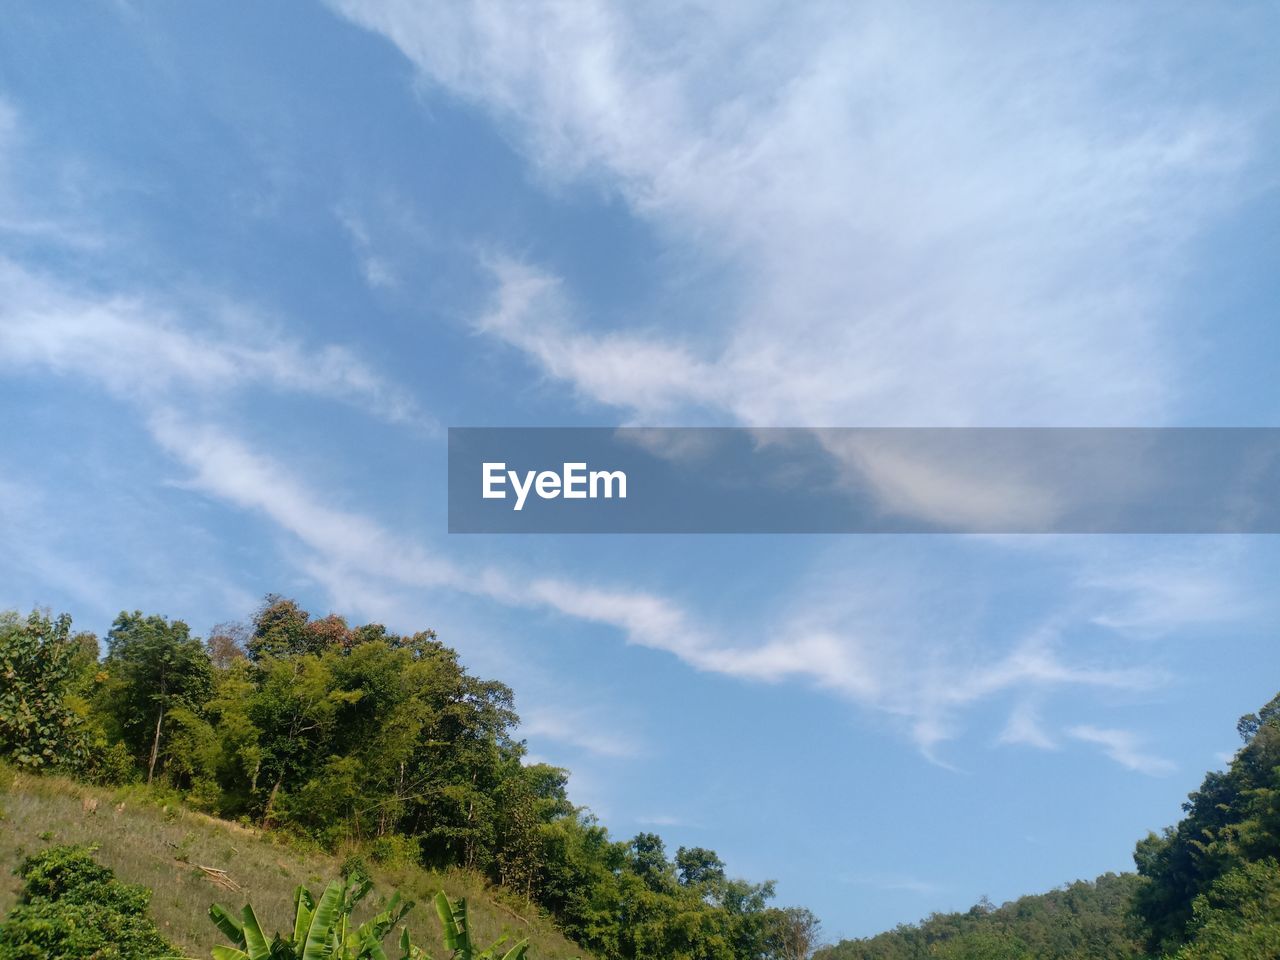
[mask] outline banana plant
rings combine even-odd
[[[347,883],[334,879],[317,901],[305,886],[297,886],[294,896],[294,920],[291,936],[287,939],[278,933],[268,942],[251,904],[243,907],[238,917],[220,903],[210,907],[209,917],[234,946],[214,946],[212,960],[392,960],[381,944],[389,933],[415,905],[396,892],[383,911],[356,927],[350,917],[358,903],[369,893],[373,883],[366,878]],[[465,898],[452,902],[443,891],[433,901],[443,928],[445,946],[452,952],[449,960],[526,960],[528,940],[521,940],[504,953],[500,953],[508,938],[504,936],[480,951],[471,942]],[[399,951],[394,960],[432,960],[431,955],[413,944],[408,929],[404,927],[398,940]]]
[[[443,928],[445,946],[452,951],[452,960],[525,960],[528,948],[528,939],[521,940],[504,954],[498,952],[508,939],[505,935],[483,950],[477,952],[471,942],[465,897],[453,903],[442,890],[436,895],[435,906]]]
[[[381,945],[385,937],[414,905],[395,893],[384,910],[358,926],[352,924],[351,915],[355,907],[368,893],[373,883],[365,879],[348,884],[337,880],[331,882],[317,901],[305,886],[297,886],[294,897],[294,920],[291,938],[286,939],[278,933],[268,942],[251,905],[243,906],[238,918],[222,904],[214,904],[209,911],[210,918],[234,946],[215,946],[212,952],[213,960],[392,960]],[[427,953],[412,944],[406,928],[399,939],[400,953],[394,960],[432,960]]]

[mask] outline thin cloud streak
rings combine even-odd
[[[536,707],[522,715],[519,732],[522,737],[538,740],[548,740],[584,751],[596,757],[611,758],[634,758],[642,752],[639,743],[606,729],[599,718],[577,709]]]
[[[1087,743],[1097,745],[1107,757],[1130,770],[1150,776],[1165,776],[1176,771],[1176,765],[1170,761],[1147,752],[1142,747],[1142,740],[1137,734],[1127,730],[1103,728],[1091,725],[1080,725],[1069,729],[1068,734],[1075,739]]]
[[[381,419],[400,424],[432,425],[409,392],[395,386],[345,348],[333,344],[310,350],[288,339],[263,333],[260,319],[223,303],[214,312],[233,312],[220,336],[179,322],[174,310],[139,295],[75,292],[12,261],[0,258],[0,368],[42,367],[60,375],[72,375],[98,383],[116,396],[153,406],[178,391],[201,397],[217,397],[251,385],[350,403]]]

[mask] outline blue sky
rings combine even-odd
[[[422,5],[400,2],[147,5],[122,1],[66,7],[31,2],[8,9],[0,42],[0,607],[51,605],[101,633],[122,606],[184,617],[198,629],[247,615],[267,591],[404,629],[434,626],[476,669],[514,685],[532,754],[573,769],[572,791],[621,836],[656,827],[670,843],[714,847],[742,876],[778,878],[780,901],[812,906],[832,939],[1126,867],[1136,838],[1177,818],[1180,797],[1234,749],[1233,721],[1280,689],[1273,537],[448,537],[443,430],[450,425],[1279,425],[1277,11],[1273,4],[885,4]]]

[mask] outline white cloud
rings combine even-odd
[[[933,634],[941,624],[913,617],[910,608],[898,606],[887,591],[876,591],[874,609],[857,616],[815,604],[804,617],[782,616],[765,633],[775,638],[757,645],[733,642],[666,597],[642,591],[604,587],[566,578],[528,576],[517,570],[462,567],[385,528],[361,512],[334,508],[282,466],[217,427],[192,423],[171,412],[155,414],[150,425],[158,444],[192,471],[186,486],[266,517],[312,551],[305,568],[335,591],[381,596],[385,605],[397,589],[444,589],[485,597],[510,606],[541,609],[619,630],[630,644],[669,653],[695,669],[762,682],[800,681],[825,689],[862,706],[900,718],[918,745],[934,760],[936,746],[955,735],[958,714],[973,704],[1007,692],[1069,688],[1142,690],[1160,678],[1152,671],[1068,663],[1062,658],[1054,631],[1035,632],[1001,653],[976,655],[955,643],[962,637]],[[550,714],[536,721],[533,729],[567,738],[576,725]],[[587,740],[577,734],[572,744],[604,756],[620,748],[621,740]]]
[[[200,326],[180,322],[175,309],[144,296],[77,291],[0,257],[0,369],[39,368],[96,382],[118,396],[152,405],[177,393],[212,398],[233,396],[239,390],[252,385],[349,402],[377,416],[398,423],[427,423],[414,398],[342,347],[330,344],[314,350],[264,329],[262,318],[231,304],[215,303],[207,323]]]
[[[887,891],[899,891],[925,895],[935,894],[946,888],[937,883],[908,876],[887,874],[860,875],[842,875],[837,878],[844,883]]]
[[[508,266],[498,270],[499,307],[480,324],[589,398],[652,419],[685,407],[711,403],[733,420],[754,425],[805,424],[1129,423],[1159,420],[1174,400],[1160,319],[1179,272],[1183,245],[1239,187],[1236,176],[1250,158],[1251,107],[1168,82],[1175,33],[1196,24],[1157,25],[1112,7],[1079,4],[1032,16],[994,4],[751,7],[479,4],[447,9],[387,0],[333,4],[353,21],[389,37],[429,80],[489,111],[546,176],[588,181],[619,193],[681,253],[724,264],[737,281],[729,316],[711,320],[721,341],[697,350],[653,331],[590,330],[567,321],[553,281]]]
[[[1123,633],[1141,637],[1158,637],[1178,629],[1241,620],[1257,610],[1258,602],[1250,597],[1245,585],[1249,575],[1240,545],[1220,541],[1143,556],[1123,555],[1104,559],[1081,572],[1079,587],[1099,595],[1099,609],[1092,619],[1096,624]]]
[[[689,827],[694,825],[684,819],[678,816],[667,814],[658,814],[654,815],[636,817],[636,823],[647,826],[658,827]]]
[[[591,335],[576,329],[568,322],[568,308],[561,293],[561,281],[526,264],[501,256],[492,256],[487,263],[498,283],[494,303],[476,322],[476,329],[498,337],[532,355],[551,376],[567,381],[593,400],[652,414],[673,411],[691,402],[715,405],[723,402],[722,376],[715,366],[696,360],[686,348],[640,336],[624,335]]]
[[[1175,771],[1176,767],[1171,761],[1146,752],[1142,748],[1142,738],[1129,730],[1102,728],[1090,725],[1081,725],[1068,729],[1068,734],[1075,739],[1099,746],[1108,758],[1131,770],[1151,776],[1165,776]]]
[[[402,591],[443,590],[487,598],[510,607],[537,609],[615,629],[632,645],[666,653],[695,669],[761,683],[800,682],[895,720],[928,758],[942,764],[938,749],[963,731],[967,713],[977,705],[1010,697],[1015,705],[997,742],[1053,749],[1056,739],[1037,714],[1036,704],[1063,691],[1140,694],[1166,682],[1165,672],[1106,640],[1085,646],[1079,632],[1102,627],[1108,634],[1132,624],[1107,624],[1108,610],[1146,607],[1145,593],[1164,595],[1176,585],[1223,579],[1231,569],[1204,562],[1189,570],[1177,545],[1168,551],[1115,552],[1070,538],[1018,539],[1019,550],[1032,550],[1052,587],[1039,625],[1012,635],[966,613],[969,606],[1002,602],[1007,567],[939,580],[950,565],[921,567],[912,551],[853,550],[817,560],[814,573],[787,587],[788,603],[749,631],[766,641],[744,641],[731,623],[713,624],[662,594],[507,567],[461,565],[353,509],[340,509],[282,465],[219,428],[161,411],[149,422],[158,444],[191,470],[186,486],[264,517],[308,548],[301,566],[347,607],[392,609]],[[549,737],[599,756],[621,756],[635,742],[550,706],[529,716],[528,735]],[[1076,739],[1094,738],[1119,762],[1157,773],[1162,763],[1137,751],[1137,740],[1087,726],[1068,731]],[[1165,634],[1233,615],[1213,604],[1182,624],[1167,616],[1159,624]],[[972,551],[1008,546],[1000,538],[969,540]],[[1175,583],[1162,586],[1154,571],[1171,571]],[[1116,571],[1153,571],[1144,577],[1116,577]],[[1213,596],[1210,586],[1201,586],[1191,594]],[[1014,556],[1013,567],[1028,565]]]
[[[1008,745],[1025,745],[1044,750],[1057,749],[1057,744],[1043,726],[1034,705],[1023,699],[1016,705],[998,739],[1000,743]]]
[[[399,281],[396,272],[388,260],[376,253],[367,227],[363,219],[347,207],[340,207],[335,210],[335,217],[348,235],[362,274],[367,284],[374,289],[384,289],[396,287]]]
[[[598,757],[615,758],[629,758],[640,754],[640,745],[634,740],[609,729],[599,717],[581,709],[537,707],[522,714],[519,732],[521,736],[534,741],[548,740],[581,750]]]
[[[1179,115],[1157,105],[1119,125],[1099,118],[1088,53],[1111,29],[1095,25],[1075,41],[1011,24],[989,42],[970,33],[971,16],[938,10],[939,24],[920,35],[888,5],[832,22],[777,22],[769,51],[743,44],[757,12],[702,12],[698,32],[660,16],[641,24],[601,5],[432,7],[390,3],[352,6],[347,13],[392,37],[429,77],[493,109],[549,177],[586,176],[619,192],[677,248],[702,250],[736,278],[738,306],[696,344],[653,329],[610,330],[579,323],[564,281],[512,258],[492,257],[496,300],[476,323],[588,398],[651,419],[702,406],[741,424],[1127,421],[1158,417],[1168,405],[1165,357],[1153,330],[1154,276],[1217,199],[1204,187],[1239,164],[1244,148],[1231,119],[1208,109]],[[900,719],[926,753],[956,733],[960,712],[989,697],[1065,687],[1139,690],[1154,679],[1146,671],[1069,663],[1056,637],[1046,633],[969,651],[944,617],[910,618],[911,602],[892,597],[868,611],[814,610],[777,617],[765,643],[745,643],[658,594],[491,568],[463,569],[353,508],[338,507],[277,462],[193,411],[187,402],[248,385],[343,400],[393,422],[421,419],[415,402],[341,347],[312,348],[263,332],[252,317],[219,315],[199,327],[153,296],[97,296],[0,261],[0,365],[83,378],[141,404],[156,442],[190,471],[189,487],[266,518],[305,546],[304,568],[338,595],[390,598],[407,588],[453,590],[614,627],[633,644],[667,652],[694,668],[759,681],[808,683]],[[1110,731],[1097,731],[1117,756],[1142,757]],[[1122,609],[1097,617],[1105,627],[1147,616]],[[361,224],[348,218],[358,255],[372,254]],[[840,584],[832,594],[883,592],[883,576],[867,591]],[[363,266],[371,283],[388,280],[376,260]]]

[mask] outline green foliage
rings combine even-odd
[[[213,948],[213,960],[389,960],[382,943],[415,904],[403,900],[397,891],[382,910],[357,926],[352,915],[372,888],[372,881],[354,868],[349,877],[329,883],[318,902],[305,886],[297,886],[294,897],[294,919],[287,934],[276,933],[269,942],[251,905],[244,906],[238,917],[219,903],[210,907],[210,919],[234,946]],[[443,930],[445,943],[455,960],[524,960],[529,941],[522,940],[504,953],[499,952],[506,936],[481,951],[472,944],[467,919],[465,899],[453,903],[442,891],[434,901]],[[399,934],[397,960],[430,960],[429,954],[413,944],[407,927]]]
[[[906,925],[872,938],[846,941],[818,952],[818,960],[922,960],[941,956],[958,960],[1014,960],[1052,958],[1136,958],[1154,955],[1186,960],[1274,960],[1280,956],[1280,701],[1278,695],[1257,713],[1244,716],[1236,727],[1245,743],[1225,771],[1210,772],[1183,806],[1185,818],[1162,834],[1152,834],[1138,843],[1134,855],[1139,875],[1102,876],[1093,884],[1078,883],[1043,896],[1027,897],[995,909],[976,908],[964,914],[935,915],[917,925]]]
[[[300,886],[295,890],[293,922],[286,934],[277,933],[268,942],[252,906],[244,906],[238,917],[218,903],[209,908],[210,918],[234,946],[213,948],[213,960],[387,960],[381,943],[414,904],[402,901],[397,892],[384,910],[362,924],[355,925],[351,914],[372,888],[371,880],[364,879],[331,882],[317,901],[306,887]],[[411,946],[406,933],[402,938],[404,948],[398,960],[414,960],[425,955]]]
[[[158,768],[163,768],[172,751],[162,752],[167,736],[180,721],[184,707],[189,718],[202,710],[213,689],[212,665],[203,643],[191,634],[187,624],[137,612],[119,614],[107,638],[108,652],[105,664],[109,678],[99,697],[121,738],[151,783]]]
[[[435,899],[435,907],[443,929],[445,946],[452,951],[454,960],[523,960],[527,953],[528,940],[521,940],[504,953],[499,949],[507,942],[507,937],[502,937],[486,948],[479,950],[472,944],[471,939],[465,898],[452,902],[444,892],[439,892]]]
[[[815,960],[923,960],[935,958],[950,960],[1138,960],[1146,955],[1141,946],[1142,932],[1129,913],[1133,895],[1143,882],[1132,874],[1106,874],[1091,882],[1081,881],[1043,895],[1027,896],[995,908],[984,902],[963,913],[935,914],[918,924],[906,925],[870,938],[846,941],[819,951]]]
[[[509,686],[473,676],[430,630],[401,636],[378,624],[354,626],[334,614],[315,619],[291,600],[270,595],[249,625],[220,624],[207,646],[181,621],[136,612],[120,614],[107,637],[108,654],[101,666],[82,648],[66,689],[91,701],[93,758],[81,773],[98,783],[123,783],[140,777],[202,810],[231,819],[244,819],[330,850],[360,850],[378,864],[471,869],[550,914],[566,933],[607,960],[666,957],[676,960],[758,960],[795,955],[797,914],[771,909],[772,886],[731,879],[713,850],[680,850],[674,863],[656,833],[621,842],[568,800],[566,770],[527,762]]]
[[[92,848],[63,846],[49,848],[25,860],[17,872],[26,881],[19,903],[0,925],[0,960],[146,960],[174,956],[176,951],[161,935],[146,914],[151,894],[146,888],[118,882],[111,871],[94,861]]]
[[[71,619],[66,613],[54,618],[34,610],[24,622],[14,613],[0,614],[0,754],[21,768],[34,770],[60,767],[73,769],[82,764],[86,756],[84,718],[74,702],[75,684],[81,662],[81,643],[70,634]]]
[[[416,864],[419,857],[418,845],[414,839],[400,834],[388,834],[377,838],[370,844],[369,851],[370,859],[380,866],[403,866]]]
[[[1183,807],[1186,817],[1162,835],[1152,834],[1138,844],[1134,855],[1139,873],[1150,881],[1136,893],[1135,908],[1147,925],[1149,947],[1156,952],[1172,952],[1187,942],[1201,897],[1217,898],[1223,892],[1214,885],[1234,871],[1244,870],[1246,876],[1261,876],[1247,871],[1252,865],[1280,857],[1280,695],[1256,713],[1243,717],[1237,727],[1245,743],[1225,772],[1209,772],[1198,791],[1192,793]]]
[[[377,624],[352,626],[336,615],[313,619],[293,601],[272,596],[247,626],[221,625],[206,646],[180,621],[122,612],[108,636],[108,658],[98,665],[93,635],[71,635],[69,617],[4,615],[0,624],[0,752],[27,768],[70,762],[82,778],[120,784],[147,775],[149,797],[179,798],[208,812],[284,831],[312,846],[361,851],[377,864],[470,868],[547,912],[569,936],[605,960],[803,960],[813,954],[819,925],[809,910],[772,907],[773,885],[733,879],[714,850],[681,847],[671,859],[660,836],[645,832],[623,843],[567,798],[565,770],[527,762],[509,687],[470,675],[431,631],[400,636]],[[1137,875],[1109,875],[996,907],[986,904],[817,951],[822,960],[1081,960],[1098,957],[1135,960],[1148,951],[1181,959],[1280,957],[1275,918],[1280,904],[1280,703],[1280,696],[1238,724],[1244,744],[1226,772],[1211,772],[1185,805],[1182,822],[1136,845]],[[318,899],[299,889],[291,934],[267,941],[250,907],[234,916],[218,907],[214,918],[235,945],[217,950],[218,958],[303,956],[311,948],[378,960],[381,939],[404,911],[397,903],[369,925],[354,926],[350,912],[367,891],[367,871],[356,863]],[[143,937],[145,893],[121,888],[83,857],[74,864],[29,864],[31,899],[19,907],[21,936],[88,937],[87,919],[66,911],[95,910],[92,931]],[[498,958],[497,944],[482,952],[470,945],[465,903],[436,902],[451,948],[461,957]],[[405,937],[401,957],[424,957]],[[70,892],[93,888],[93,899]],[[506,956],[523,956],[519,943]]]
[[[1273,960],[1280,955],[1280,864],[1269,858],[1239,866],[1217,878],[1206,892],[1197,896],[1192,904],[1192,919],[1188,929],[1189,942],[1175,954],[1177,960],[1218,960],[1225,957],[1234,960]]]

